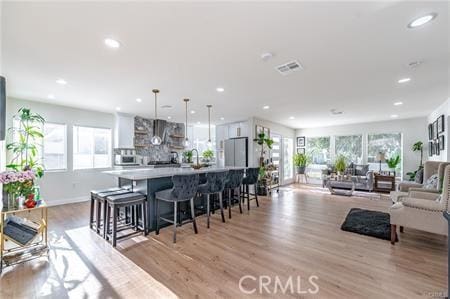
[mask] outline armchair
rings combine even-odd
[[[424,167],[423,182],[421,183],[419,183],[411,181],[403,181],[398,184],[398,188],[397,191],[404,192],[408,192],[410,188],[421,188],[423,187],[423,183],[424,182],[430,178],[433,174],[438,173],[439,165],[443,162],[437,161],[427,161],[424,163]],[[442,171],[443,173],[443,168]]]
[[[446,165],[444,172],[443,191],[442,195],[434,193],[418,191],[412,190],[408,195],[400,201],[393,204],[390,209],[391,239],[391,244],[395,244],[397,238],[396,226],[400,226],[400,230],[402,233],[402,227],[407,227],[443,235],[448,235],[448,225],[446,221],[442,216],[442,212],[449,211],[449,201],[450,169],[450,165]]]

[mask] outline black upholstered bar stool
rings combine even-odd
[[[133,213],[134,217],[132,220],[132,225],[135,230],[135,232],[120,237],[120,239],[136,234],[137,232],[141,232],[145,235],[147,234],[146,225],[146,196],[140,193],[136,192],[132,192],[123,194],[115,195],[110,195],[106,197],[106,203],[107,207],[106,211],[106,238],[108,239],[109,235],[111,235],[112,242],[112,246],[115,247],[118,239],[117,235],[118,231],[118,221],[120,208],[132,208],[137,207],[136,212],[137,213]],[[138,215],[141,214],[142,216],[142,224],[139,229],[139,222]],[[110,223],[111,213],[112,215],[112,229],[110,234]]]
[[[229,170],[227,177],[227,179],[225,185],[225,190],[228,190],[228,207],[229,217],[231,220],[231,207],[233,202],[236,197],[234,196],[237,196],[237,201],[238,199],[240,213],[242,214],[242,207],[241,203],[240,190],[242,183],[242,182],[244,175],[244,169],[232,169],[234,170]],[[236,192],[236,194],[233,193]]]
[[[228,172],[228,171],[222,171],[208,172],[206,176],[207,182],[204,184],[198,186],[198,193],[202,194],[207,196],[207,227],[210,228],[210,204],[211,206],[210,199],[211,195],[218,195],[220,208],[221,212],[222,222],[225,222],[225,220],[223,208],[222,193],[224,190],[226,180]]]
[[[257,186],[259,174],[259,168],[257,167],[255,168],[247,168],[246,170],[246,174],[244,178],[242,183],[244,187],[244,191],[242,195],[244,203],[245,203],[245,199],[247,199],[247,207],[249,211],[250,209],[250,200],[255,198],[256,202],[258,208],[260,206],[259,205],[257,194]],[[254,185],[254,194],[250,193],[250,185]]]
[[[131,191],[119,187],[115,187],[111,188],[91,191],[90,215],[90,219],[89,224],[90,228],[94,230],[100,235],[100,228],[105,225],[103,224],[101,216],[103,210],[103,219],[105,219],[106,213],[105,214],[106,207],[105,202],[107,195],[120,194],[128,193]],[[95,221],[94,218],[94,213],[95,215]]]
[[[196,195],[199,182],[199,174],[190,174],[188,175],[176,175],[172,177],[173,188],[160,191],[155,193],[156,201],[156,234],[159,235],[159,225],[160,219],[173,224],[173,228],[174,232],[173,237],[173,242],[176,243],[176,228],[178,224],[182,225],[182,221],[180,218],[178,222],[178,202],[184,202],[189,201],[190,203],[191,215],[194,231],[196,235],[198,232],[195,219],[195,214],[194,199]],[[173,211],[173,221],[166,218],[161,217],[160,212],[160,200],[173,203],[174,208]]]

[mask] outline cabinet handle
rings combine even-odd
[[[241,133],[241,129],[239,126],[237,129],[237,136],[240,137]]]

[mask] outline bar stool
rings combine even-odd
[[[240,193],[240,187],[241,189],[242,182],[244,175],[244,169],[234,169],[229,171],[227,176],[227,180],[225,184],[225,190],[228,190],[228,207],[229,217],[231,220],[231,210],[232,202],[233,202],[235,198],[234,191],[237,191],[237,201],[238,199],[240,213],[242,214],[242,209]],[[233,192],[233,199],[232,196],[232,190]]]
[[[103,218],[104,220],[106,215],[105,210],[106,205],[105,204],[106,196],[116,194],[121,194],[131,192],[127,190],[119,187],[114,187],[106,189],[99,190],[95,190],[91,191],[90,215],[90,219],[89,224],[90,228],[100,234],[100,227],[102,226],[101,215],[101,211],[103,211]],[[94,213],[96,218],[94,222],[94,220]],[[93,228],[95,223],[95,229]],[[104,227],[104,222],[103,225]]]
[[[115,247],[118,239],[124,238],[135,234],[138,232],[143,232],[144,235],[147,235],[146,222],[146,196],[140,193],[134,192],[131,192],[123,194],[115,195],[110,195],[106,197],[106,203],[107,207],[106,212],[106,232],[105,236],[108,238],[110,230],[110,224],[111,212],[112,214],[112,229],[111,233],[112,241],[112,246]],[[117,235],[118,229],[118,225],[117,221],[119,217],[119,212],[120,208],[129,208],[131,207],[136,207],[141,209],[142,219],[142,227],[143,228],[139,229],[138,212],[134,213],[134,218],[132,222],[133,227],[136,231],[118,238]]]
[[[222,193],[224,189],[225,185],[226,178],[228,173],[228,169],[227,171],[208,172],[206,176],[207,182],[204,184],[198,186],[198,193],[207,196],[207,228],[210,228],[210,195],[218,195],[219,199],[219,203],[221,211],[222,222],[225,222],[225,220],[223,208]]]
[[[259,168],[257,167],[255,168],[247,168],[246,172],[246,176],[244,178],[242,183],[244,186],[244,191],[242,195],[242,196],[244,203],[246,198],[247,200],[247,207],[249,211],[250,209],[250,200],[254,198],[256,201],[257,207],[259,207],[259,205],[257,193],[257,186],[259,174]],[[254,186],[254,190],[255,194],[251,194],[249,188],[250,184]],[[251,198],[251,195],[255,196]]]
[[[188,175],[176,175],[172,177],[173,188],[160,191],[155,193],[156,201],[156,234],[159,235],[159,225],[160,219],[173,224],[173,228],[174,232],[173,237],[173,243],[176,243],[176,228],[178,224],[177,216],[178,208],[178,202],[184,202],[189,201],[191,210],[191,221],[192,221],[195,234],[199,233],[198,232],[195,219],[194,200],[196,195],[199,181],[199,174],[190,174]],[[172,202],[174,207],[173,214],[173,221],[166,218],[160,217],[159,201],[161,200],[167,202]],[[180,227],[182,224],[182,219],[179,219]]]

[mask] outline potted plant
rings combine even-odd
[[[339,176],[341,176],[343,175],[346,168],[346,160],[344,156],[343,155],[339,155],[336,160],[335,167],[336,170]]]
[[[192,160],[193,154],[191,150],[186,150],[188,151],[184,151],[182,155],[183,155],[183,159],[185,163],[192,163]]]
[[[393,156],[386,160],[386,162],[389,168],[393,171],[395,177],[396,173],[395,170],[400,162],[400,156],[397,154]]]
[[[306,167],[310,162],[310,158],[305,154],[298,153],[294,155],[293,159],[294,165],[296,168],[297,175],[298,174],[304,174],[305,172]]]
[[[7,194],[8,202],[8,206],[17,205],[17,198],[23,197],[28,208],[35,205],[34,194],[34,180],[43,176],[44,172],[44,168],[38,155],[38,147],[41,143],[44,136],[41,131],[45,121],[43,117],[38,114],[32,112],[26,108],[19,109],[18,114],[13,117],[16,125],[9,129],[10,138],[14,137],[13,141],[6,145],[6,149],[11,152],[11,160],[5,167],[10,170],[1,174],[1,182],[4,186],[4,189]]]
[[[272,144],[273,146],[274,141],[267,136],[266,137],[265,133],[259,133],[257,138],[254,139],[254,140],[257,144],[261,146],[260,157],[259,165],[262,166],[264,166],[264,153],[265,155],[264,145],[266,145],[269,150],[272,149]]]
[[[208,149],[204,151],[202,155],[204,160],[207,162],[208,162],[212,161],[214,157],[214,152],[210,149]]]
[[[414,143],[412,147],[412,151],[415,152],[420,151],[420,163],[418,169],[414,171],[408,172],[405,174],[410,177],[409,178],[410,181],[414,181],[416,177],[417,172],[423,168],[423,142],[419,141],[415,143]]]

